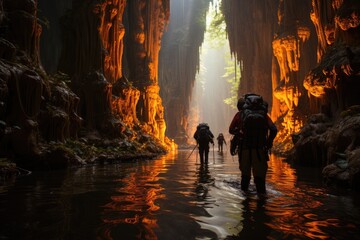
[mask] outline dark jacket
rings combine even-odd
[[[200,132],[198,128],[194,134],[194,139],[198,142],[196,143],[200,146],[205,146],[210,144],[208,143],[214,143],[213,140],[214,136],[210,130],[211,129],[206,129],[206,136],[207,137],[203,138],[200,136]]]

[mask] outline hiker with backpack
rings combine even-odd
[[[239,166],[241,173],[241,188],[244,192],[248,190],[252,171],[256,188],[258,194],[265,194],[266,192],[265,180],[268,167],[267,161],[269,160],[268,152],[271,148],[277,133],[277,128],[267,113],[268,104],[263,100],[261,96],[256,94],[246,94],[244,98],[240,98],[238,102],[238,108],[239,112],[235,115],[229,127],[229,133],[238,137],[238,148],[237,152],[239,160]]]
[[[194,137],[197,143],[198,149],[199,149],[200,161],[203,164],[205,159],[205,163],[208,163],[208,158],[209,152],[210,146],[209,148],[209,143],[212,143],[214,146],[214,142],[213,140],[214,136],[210,130],[210,129],[207,123],[200,123],[197,127],[197,129],[195,133],[194,132]]]
[[[218,152],[223,152],[223,144],[225,143],[226,146],[226,141],[223,134],[221,133],[220,132],[217,138],[218,146]]]

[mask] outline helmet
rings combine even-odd
[[[243,106],[245,103],[245,99],[242,97],[241,96],[238,100],[237,105],[238,110],[241,111],[243,107]]]

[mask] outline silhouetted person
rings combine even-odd
[[[258,194],[265,194],[266,192],[265,180],[268,167],[267,163],[268,159],[268,152],[271,148],[275,137],[277,133],[277,129],[273,122],[267,114],[267,103],[263,101],[261,96],[254,94],[246,94],[244,98],[240,98],[238,102],[238,108],[239,112],[235,115],[229,127],[229,133],[235,135],[241,136],[241,139],[238,152],[239,162],[239,166],[241,173],[241,189],[247,192],[249,185],[252,172]]]
[[[201,163],[204,163],[204,159],[206,164],[208,161],[209,147],[209,143],[210,143],[214,144],[213,140],[214,136],[210,130],[210,129],[207,123],[200,123],[197,127],[197,129],[195,133],[194,132],[194,137],[197,143],[199,150],[200,159]]]
[[[218,144],[218,150],[219,152],[223,152],[223,144],[225,143],[226,146],[226,141],[223,134],[221,133],[220,133],[217,138]]]

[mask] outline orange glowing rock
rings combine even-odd
[[[293,133],[299,130],[302,125],[302,122],[295,113],[299,103],[299,100],[302,95],[297,82],[293,77],[295,73],[299,71],[300,50],[300,43],[306,41],[310,36],[310,30],[305,27],[298,27],[296,31],[298,36],[284,33],[282,36],[278,36],[272,43],[274,54],[278,62],[280,73],[280,80],[278,86],[276,86],[273,92],[274,96],[282,103],[286,104],[286,114],[283,119],[283,125],[285,130],[289,133]]]

